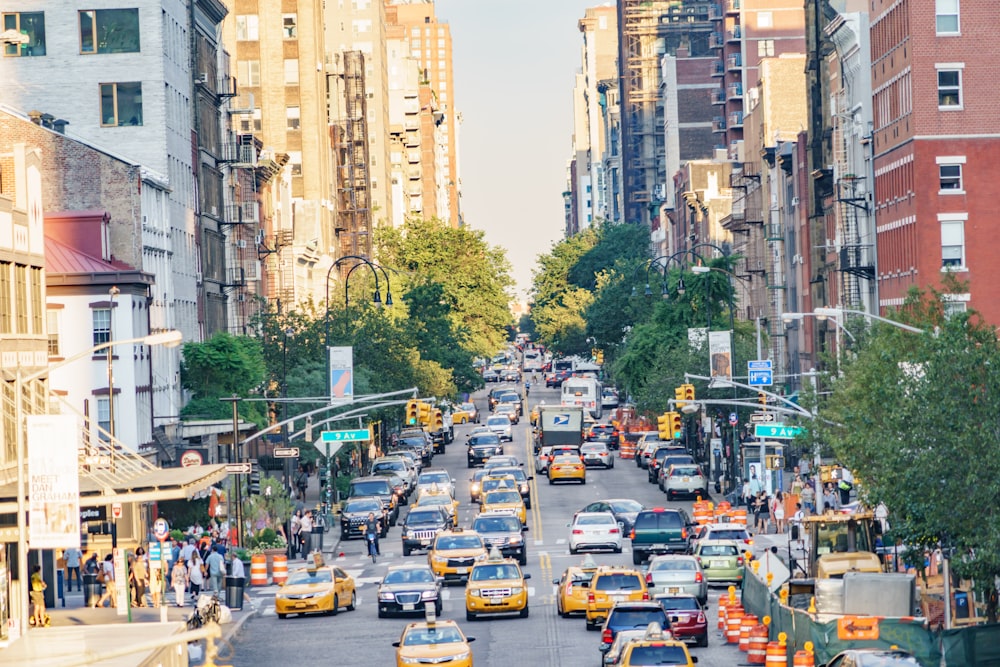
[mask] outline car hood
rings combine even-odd
[[[404,657],[428,659],[440,659],[461,654],[470,651],[468,644],[456,643],[446,643],[444,644],[424,645],[404,646],[399,648],[399,655]]]
[[[422,583],[418,582],[406,583],[382,584],[379,587],[379,593],[389,592],[394,593],[415,592],[436,591],[437,587],[436,583],[428,582]]]

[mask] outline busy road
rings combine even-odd
[[[549,485],[545,476],[535,473],[529,420],[524,418],[514,427],[513,441],[505,445],[505,453],[515,455],[523,462],[525,471],[535,477],[531,483],[532,507],[528,511],[527,564],[530,617],[526,619],[513,615],[466,622],[463,585],[451,585],[444,588],[442,618],[457,620],[466,635],[477,638],[471,646],[476,666],[600,664],[599,633],[586,631],[584,618],[560,618],[556,609],[556,588],[553,583],[569,565],[579,565],[585,556],[570,554],[568,546],[569,525],[574,513],[595,500],[606,498],[632,498],[648,507],[669,506],[663,494],[632,461],[617,460],[613,469],[587,469],[587,484]],[[382,541],[382,555],[374,566],[366,556],[362,539],[341,542],[336,551],[336,564],[356,579],[358,601],[356,609],[330,617],[321,615],[278,619],[267,596],[258,599],[261,611],[236,638],[234,664],[271,667],[288,661],[298,664],[335,664],[345,667],[395,664],[394,641],[398,641],[405,625],[423,618],[378,618],[375,601],[377,585],[388,566],[405,562],[427,562],[423,551],[403,558],[398,525]],[[460,500],[459,525],[470,526],[479,506],[470,503],[465,441],[473,424],[455,425],[455,441],[433,459],[433,467],[446,467],[456,482],[456,498]],[[741,662],[742,653],[721,642],[716,627],[718,600],[725,588],[710,588],[708,600],[709,646],[690,649],[701,665],[727,667]],[[633,566],[629,542],[625,539],[623,553],[597,552],[592,555],[597,564]],[[559,390],[535,386],[530,393],[524,416],[539,401],[558,405]],[[484,391],[474,396],[484,419],[488,413]],[[668,503],[690,509],[689,500]],[[337,533],[332,529],[326,539],[336,539]]]

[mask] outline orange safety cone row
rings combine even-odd
[[[754,627],[758,625],[758,616],[751,614],[745,614],[741,619],[739,639],[738,642],[738,649],[743,652],[748,652],[749,648],[749,642],[750,630]]]
[[[727,595],[720,596],[719,602],[718,619],[718,629],[724,632],[726,627],[726,611],[728,607],[738,604],[735,593],[735,586],[730,586]]]

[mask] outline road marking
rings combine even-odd
[[[534,545],[537,546],[543,546],[544,544],[544,540],[539,539],[534,541]]]
[[[551,557],[546,551],[539,554],[539,562],[541,573],[540,575],[543,582],[552,581],[553,579]],[[545,601],[547,603],[551,601],[551,598],[546,598]]]
[[[556,540],[556,544],[558,545],[562,545],[566,543],[568,541],[564,538],[560,538]]]

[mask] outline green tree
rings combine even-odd
[[[1000,475],[1000,450],[992,445],[1000,440],[1000,372],[1000,345],[995,327],[984,323],[974,311],[945,318],[941,293],[913,293],[896,317],[928,331],[919,335],[879,323],[859,336],[859,346],[842,360],[840,372],[825,379],[833,389],[827,401],[820,406],[817,435],[832,447],[839,460],[857,473],[864,499],[872,506],[883,502],[889,510],[893,537],[903,544],[918,547],[955,547],[954,569],[959,576],[973,579],[988,599],[991,619],[996,617],[996,577],[1000,576],[1000,525],[983,517],[1000,502],[1000,488],[994,482]]]
[[[227,419],[231,417],[231,407],[218,399],[235,394],[242,397],[261,392],[266,375],[266,369],[260,341],[246,336],[234,336],[221,331],[203,343],[186,343],[183,347],[183,360],[181,366],[181,381],[184,388],[192,392],[192,400],[181,410],[181,416],[199,419]],[[242,417],[259,425],[265,424],[266,419],[259,403],[244,403],[239,403],[239,412]]]

